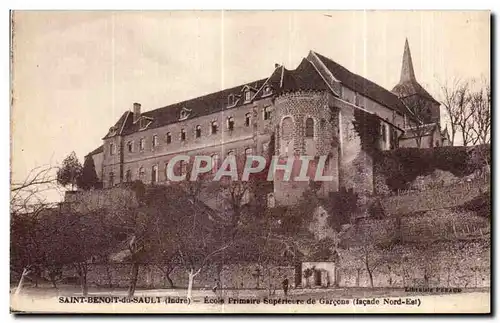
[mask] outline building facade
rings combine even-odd
[[[399,147],[399,140],[405,133],[404,129],[418,124],[418,118],[405,101],[420,94],[400,91],[408,84],[414,85],[415,80],[408,43],[405,43],[401,83],[391,92],[368,80],[351,72],[328,58],[312,51],[304,58],[296,69],[290,70],[277,64],[270,76],[250,83],[150,111],[143,112],[140,103],[133,103],[131,111],[126,111],[104,137],[102,149],[91,155],[100,173],[104,188],[111,187],[119,183],[140,180],[145,183],[162,184],[167,183],[166,164],[176,155],[210,155],[214,171],[227,155],[277,155],[281,157],[306,155],[313,156],[328,155],[324,174],[333,176],[334,181],[322,183],[319,192],[323,194],[343,188],[366,192],[373,191],[371,158],[362,148],[362,138],[354,125],[361,115],[375,118],[378,122],[376,132],[381,135],[376,145],[383,150]],[[307,182],[281,182],[275,179],[273,185],[273,192],[276,205],[292,205],[308,186]],[[425,122],[439,124],[439,107],[432,99],[430,113]],[[187,172],[187,165],[178,162],[175,174]]]

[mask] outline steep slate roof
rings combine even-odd
[[[401,74],[399,83],[391,91],[397,95],[401,98],[405,98],[414,95],[418,95],[436,103],[439,103],[420,85],[416,79],[413,66],[411,54],[408,41],[406,38],[402,64]]]
[[[386,106],[391,109],[402,114],[408,114],[408,110],[401,100],[393,93],[377,84],[357,74],[353,73],[346,68],[330,59],[322,55],[315,52],[315,53],[336,79],[340,81],[345,86],[352,90],[357,92],[373,100],[374,101]]]
[[[238,100],[238,94],[240,97],[236,105],[232,106],[231,108],[243,105],[243,95],[242,91],[245,86],[249,85],[254,88],[259,89],[267,79],[266,78],[213,93],[196,98],[184,101],[160,108],[142,113],[141,115],[147,117],[152,118],[152,122],[147,129],[151,129],[178,122],[181,110],[185,108],[192,110],[192,111],[188,119],[201,116],[207,115],[228,109],[228,98],[229,94],[235,94],[235,100]],[[140,127],[139,121],[134,124],[131,116],[127,121],[124,128],[123,135],[131,134],[138,131]]]
[[[295,70],[290,70],[284,69],[283,73],[283,86],[279,91],[283,93],[286,92],[290,92],[300,90],[329,90],[328,86],[323,79],[319,74],[314,67],[311,62],[304,58],[299,65]]]
[[[351,72],[344,67],[330,59],[320,54],[315,52],[316,56],[322,61],[335,78],[348,88],[365,96],[393,110],[402,114],[408,114],[409,111],[399,98],[394,94],[377,84],[361,76]]]

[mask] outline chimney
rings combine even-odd
[[[141,115],[141,104],[139,103],[133,103],[133,121],[134,123],[138,121]]]

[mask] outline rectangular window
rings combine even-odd
[[[211,134],[216,134],[218,129],[217,121],[216,123],[215,121],[211,123]]]
[[[153,147],[157,147],[159,144],[158,137],[157,135],[153,135],[152,139],[152,143]]]
[[[166,143],[169,144],[171,143],[171,134],[169,131],[166,135]]]
[[[271,107],[265,107],[263,113],[263,119],[266,120],[270,120],[271,118]]]
[[[181,141],[185,141],[186,139],[186,134],[184,129],[181,129],[180,138]]]
[[[249,113],[245,114],[245,126],[248,127],[250,126],[251,122],[251,115],[252,114]]]
[[[139,147],[140,151],[143,151],[145,148],[145,139],[143,138],[141,138],[139,143]]]
[[[110,155],[114,155],[115,153],[115,147],[114,143],[110,143],[109,148],[110,146]]]
[[[233,117],[229,117],[227,121],[227,124],[228,130],[232,131],[233,129],[234,131],[234,119]]]
[[[133,142],[131,141],[130,140],[127,144],[127,149],[129,153],[132,153],[133,151]]]

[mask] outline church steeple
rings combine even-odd
[[[414,72],[412,60],[409,45],[408,40],[406,37],[404,52],[403,56],[401,73],[400,80],[400,84],[403,83],[411,81],[416,81],[415,73]]]

